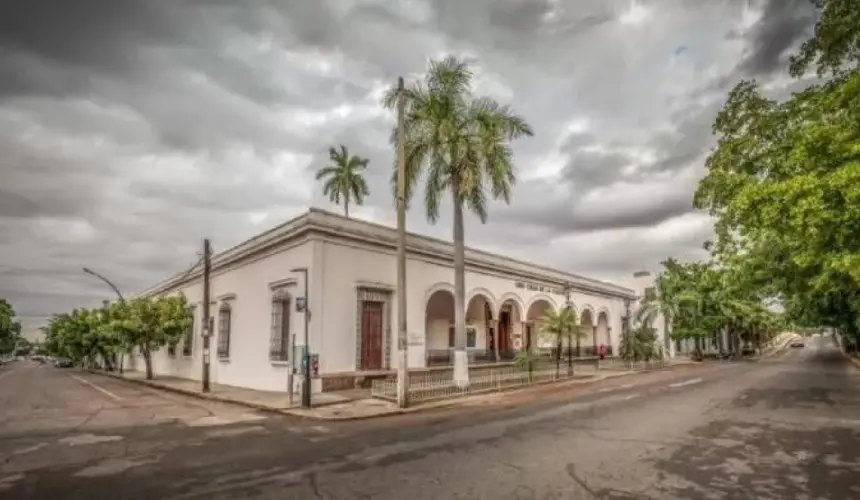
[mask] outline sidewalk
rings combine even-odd
[[[467,406],[486,398],[531,391],[538,387],[545,389],[595,383],[602,380],[646,372],[605,370],[586,377],[498,392],[478,394],[423,403],[404,409],[399,408],[394,402],[371,398],[369,389],[361,389],[313,394],[311,409],[300,408],[300,396],[296,395],[294,404],[290,406],[285,392],[260,391],[211,383],[209,394],[201,392],[201,382],[173,377],[159,376],[152,380],[146,380],[143,372],[127,371],[122,375],[94,370],[94,373],[138,384],[202,399],[240,405],[259,410],[317,420],[355,420],[381,417],[415,412],[429,409],[456,406]],[[693,364],[689,359],[672,360],[666,370],[679,365]]]

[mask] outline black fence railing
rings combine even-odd
[[[453,348],[446,349],[431,349],[426,351],[427,366],[444,366],[453,364]],[[467,349],[470,363],[492,363],[496,362],[495,352],[491,349]],[[578,353],[576,346],[569,348],[565,346],[562,350],[562,359],[570,357],[577,358],[593,358],[597,356],[597,350],[592,346],[581,346]],[[507,362],[515,360],[517,351],[513,349],[499,350],[499,362]],[[557,348],[541,348],[534,351],[537,356],[555,359]],[[606,357],[613,357],[613,351],[610,346],[605,346]]]

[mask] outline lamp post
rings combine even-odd
[[[309,305],[308,288],[308,268],[303,267],[292,269],[291,272],[303,274],[304,290],[303,302],[296,301],[297,312],[304,312],[304,342],[302,358],[304,383],[302,389],[302,406],[305,408],[311,408],[311,373],[309,343],[309,323],[311,316]]]
[[[124,298],[118,287],[104,276],[84,266],[81,270],[85,273],[95,277],[100,280],[107,284],[116,294],[120,302],[122,303],[126,302]],[[119,375],[123,374],[123,361],[124,353],[123,351],[120,352],[119,367]]]
[[[572,351],[571,334],[572,332],[568,332],[568,374],[569,376],[573,374]],[[571,285],[569,282],[564,284],[565,302],[565,306],[569,311],[572,307],[570,296]],[[572,328],[579,328],[575,324]],[[579,332],[577,330],[577,341],[579,337],[578,334]]]

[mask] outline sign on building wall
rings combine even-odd
[[[532,291],[536,291],[546,293],[551,293],[559,295],[564,295],[564,289],[550,286],[546,286],[540,285],[533,283],[529,283],[521,281],[514,282],[515,288],[526,289]]]

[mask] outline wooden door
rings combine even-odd
[[[383,302],[371,301],[364,301],[362,306],[361,339],[362,343],[361,348],[361,369],[366,370],[381,370],[383,357]]]
[[[499,351],[503,352],[509,349],[510,321],[510,314],[507,312],[503,312],[500,314],[499,327]]]

